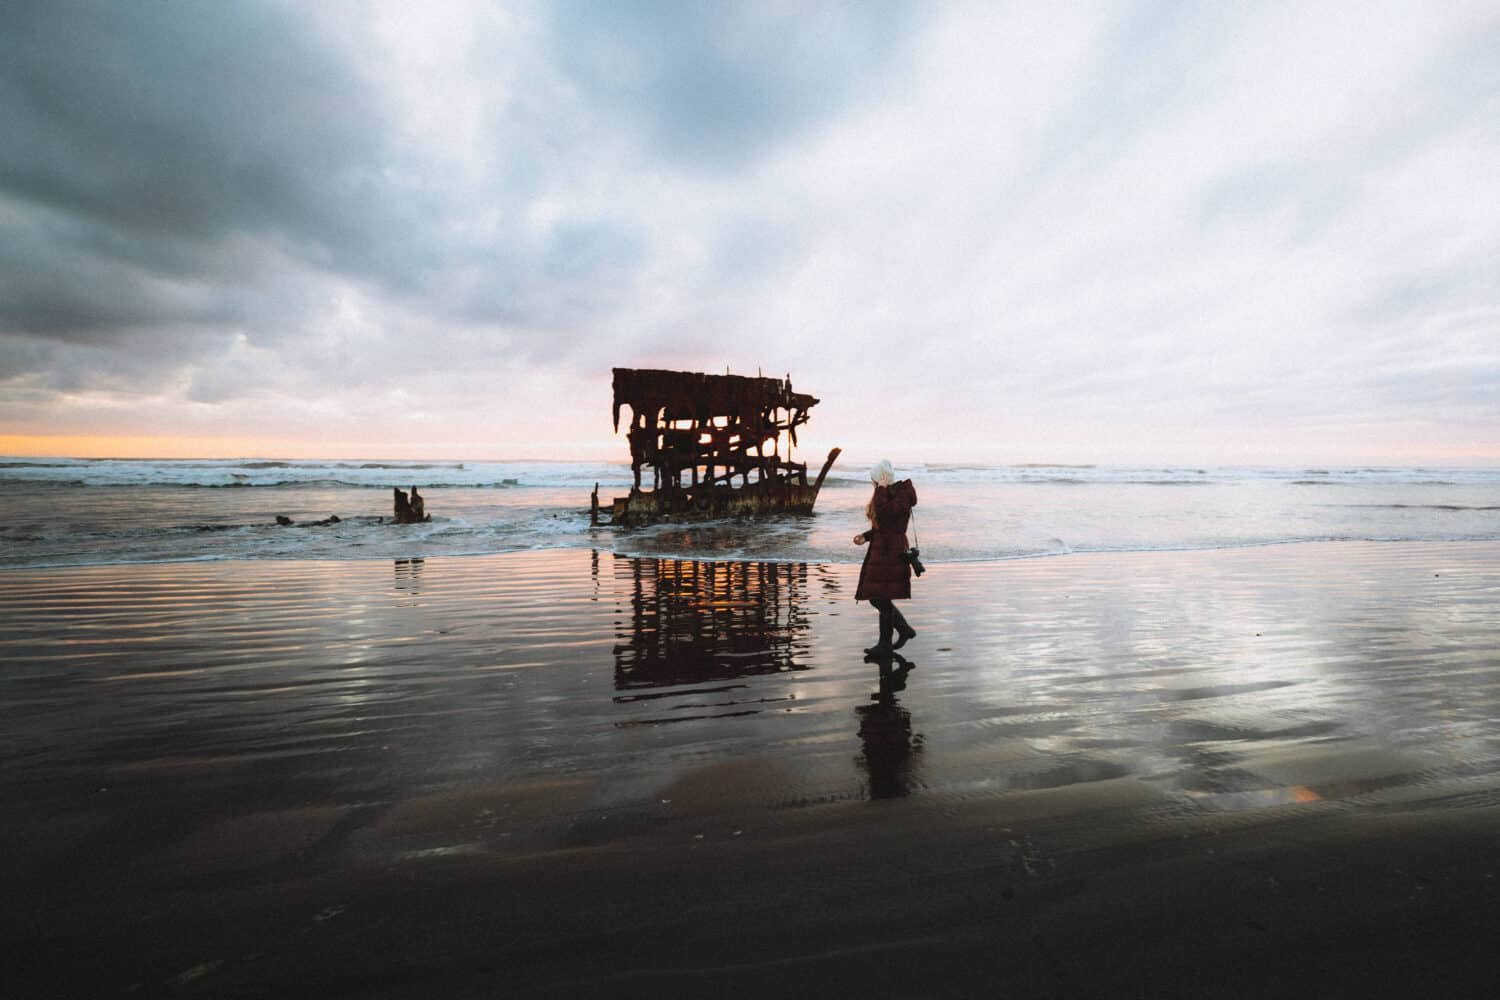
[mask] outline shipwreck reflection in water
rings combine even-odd
[[[629,616],[618,619],[615,653],[615,685],[617,689],[669,686],[809,669],[805,657],[809,627],[807,614],[808,568],[806,564],[755,562],[708,562],[615,557],[614,574],[630,597]]]
[[[871,799],[902,797],[911,793],[924,740],[921,734],[914,733],[910,712],[900,704],[896,694],[906,688],[907,675],[917,666],[897,653],[887,658],[868,657],[866,661],[879,663],[879,691],[869,697],[872,703],[856,707],[862,749],[856,761],[868,776],[868,794]]]
[[[424,562],[423,558],[399,558],[394,560],[394,590],[399,593],[415,597],[420,594],[421,572]],[[416,606],[413,602],[402,606]]]

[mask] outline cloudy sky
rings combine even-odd
[[[12,0],[0,21],[0,453],[310,457],[622,457],[626,448],[609,427],[611,366],[792,374],[795,388],[823,397],[803,444],[938,461],[1500,462],[1500,2],[1098,3],[325,2]]]

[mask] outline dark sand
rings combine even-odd
[[[633,561],[579,551],[410,562],[207,563],[0,572],[0,921],[3,997],[205,996],[378,997],[822,995],[1003,996],[1489,996],[1494,992],[1500,862],[1500,544],[1307,544],[1238,551],[1101,555],[931,568],[906,610],[921,633],[885,680],[862,656],[876,616],[850,599],[855,567]]]

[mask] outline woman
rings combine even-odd
[[[911,508],[917,504],[916,492],[910,479],[893,483],[894,471],[889,460],[883,460],[870,471],[875,490],[865,510],[872,527],[852,540],[857,545],[869,544],[861,570],[855,600],[867,600],[880,612],[880,638],[877,645],[866,650],[867,654],[888,653],[901,647],[916,634],[892,602],[898,599],[910,599],[911,568],[902,556],[908,547],[906,534]],[[899,638],[892,643],[893,632],[899,633]]]

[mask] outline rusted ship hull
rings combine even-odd
[[[825,475],[841,451],[835,447],[830,453],[822,472],[814,483],[767,481],[739,488],[720,486],[694,490],[660,491],[631,491],[626,497],[616,497],[606,505],[601,505],[596,486],[592,507],[592,522],[597,525],[639,526],[657,523],[788,514],[803,515],[812,513]]]
[[[618,433],[622,406],[631,408],[627,437],[631,449],[633,484],[629,494],[601,505],[596,484],[591,506],[592,523],[632,526],[663,522],[746,516],[811,513],[824,480],[841,450],[833,448],[815,481],[809,482],[807,465],[791,460],[799,428],[819,399],[793,391],[790,380],[658,370],[614,369],[613,422]],[[649,489],[642,483],[645,471],[651,476]]]

